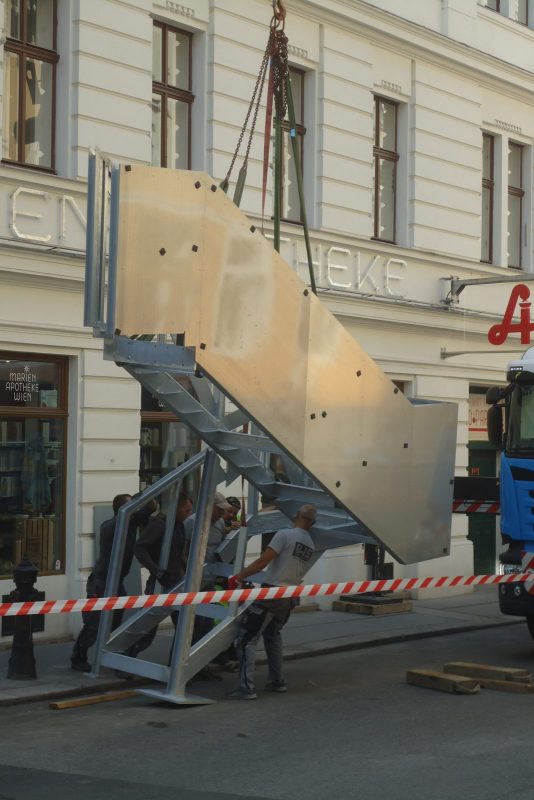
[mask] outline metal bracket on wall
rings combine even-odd
[[[515,275],[499,277],[483,278],[465,279],[453,276],[441,280],[450,281],[450,290],[447,296],[443,301],[446,305],[451,306],[459,303],[459,296],[467,286],[476,285],[484,285],[506,283],[514,283],[514,284],[534,281],[534,274],[528,274],[523,273]]]
[[[514,354],[523,352],[525,347],[514,349],[502,350],[494,348],[492,349],[486,349],[455,351],[447,351],[447,347],[442,347],[440,350],[440,358],[445,359],[470,354],[485,354],[498,355],[508,353]]]

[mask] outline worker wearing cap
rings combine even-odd
[[[212,563],[216,561],[215,551],[222,541],[225,534],[225,528],[222,523],[218,524],[223,518],[225,513],[234,510],[221,492],[216,492],[214,498],[207,544],[205,559],[205,563]],[[196,514],[192,514],[186,521],[184,526],[185,530],[186,540],[190,543],[193,533]]]
[[[135,545],[134,552],[140,564],[150,572],[145,589],[145,594],[154,594],[157,581],[160,585],[162,593],[166,594],[174,590],[183,578],[186,566],[184,523],[192,511],[192,500],[184,493],[180,492],[176,508],[174,528],[171,536],[169,552],[166,565],[162,568],[159,563],[166,530],[166,516],[160,513],[156,514],[158,504],[153,501],[152,514],[146,518],[142,527],[139,538]],[[131,657],[135,657],[151,645],[156,635],[158,628],[157,624],[146,632],[128,649],[127,654]],[[170,616],[175,628],[178,621],[178,610],[173,610]]]
[[[282,647],[281,630],[288,621],[292,608],[297,604],[292,598],[279,600],[257,601],[251,604],[243,614],[235,644],[238,657],[240,682],[238,687],[225,696],[234,699],[256,699],[254,675],[256,647],[259,640],[263,635],[268,665],[268,675],[267,690],[283,693],[287,691],[282,672]],[[242,580],[266,569],[264,586],[283,586],[300,584],[305,573],[309,568],[315,549],[309,531],[316,522],[316,507],[310,503],[300,507],[295,517],[293,528],[280,529],[257,560],[228,580],[228,589],[236,588]]]
[[[226,531],[223,521],[224,514],[231,510],[235,511],[221,492],[216,492],[214,496],[211,518],[205,557],[205,563],[213,563],[217,561],[216,550],[224,538]],[[199,609],[195,616],[192,641],[194,644],[212,630],[213,622],[211,618],[202,616]],[[196,514],[192,514],[186,521],[184,525],[186,538],[189,547],[193,533]],[[220,676],[212,672],[208,665],[197,673],[196,679],[213,680],[221,680]],[[212,583],[209,578],[202,581],[201,587],[204,591],[212,588]]]
[[[229,533],[233,530],[239,529],[240,523],[237,518],[241,510],[241,503],[237,497],[229,496],[225,498],[230,507],[231,508],[225,511],[222,519],[225,529],[225,533]]]

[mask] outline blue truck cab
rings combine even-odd
[[[523,354],[522,358],[509,364],[507,371],[508,386],[502,387],[493,387],[488,390],[486,400],[490,407],[488,411],[488,439],[501,450],[500,489],[501,519],[501,533],[503,544],[508,547],[500,556],[503,572],[520,572],[528,570],[530,563],[534,561],[534,346]],[[534,594],[530,594],[523,583],[499,585],[499,601],[501,613],[526,617],[530,632],[534,637]]]

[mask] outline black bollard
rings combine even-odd
[[[37,675],[33,649],[32,626],[32,616],[26,615],[14,617],[14,628],[12,648],[8,666],[7,678],[21,680],[37,679]],[[37,578],[38,568],[25,556],[22,560],[13,570],[13,578],[16,588],[9,594],[9,602],[28,602],[39,598],[41,594],[34,589],[34,584]]]

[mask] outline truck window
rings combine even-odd
[[[510,419],[508,443],[508,450],[515,451],[534,451],[534,385],[526,384],[515,386],[512,396],[510,412]]]

